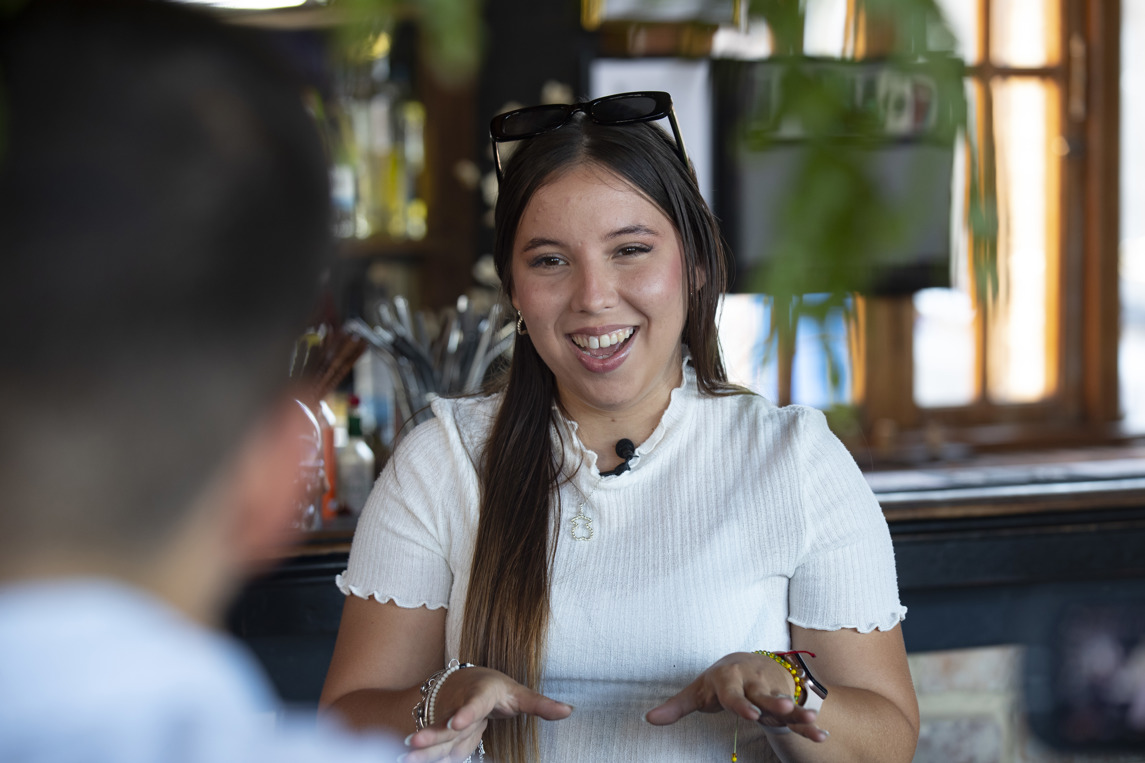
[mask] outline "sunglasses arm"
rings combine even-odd
[[[681,132],[679,128],[674,109],[671,105],[668,114],[670,124],[680,157],[686,167],[691,171],[692,170]]]

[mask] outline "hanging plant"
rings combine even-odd
[[[737,102],[729,110],[737,121],[727,166],[738,178],[754,173],[757,193],[741,182],[729,224],[738,257],[749,264],[739,283],[739,289],[770,294],[775,299],[769,346],[774,354],[794,347],[794,333],[803,318],[822,329],[832,311],[853,322],[852,294],[893,295],[950,283],[950,225],[963,225],[969,234],[973,290],[980,305],[988,305],[997,297],[997,214],[992,170],[979,148],[966,95],[963,63],[954,53],[954,36],[934,0],[856,0],[851,10],[871,39],[878,31],[878,56],[843,60],[804,57],[805,5],[797,0],[752,0],[750,13],[765,20],[772,34],[775,55],[761,62],[716,62],[717,90]],[[950,182],[956,144],[962,144],[969,168],[962,220],[950,220]],[[843,399],[840,351],[820,329],[828,386],[835,400]],[[801,298],[810,292],[818,295],[814,301]]]
[[[920,226],[932,223],[933,212],[924,206],[935,199],[935,159],[925,157],[927,147],[945,147],[946,171],[951,172],[956,141],[965,145],[970,165],[964,223],[971,235],[979,295],[987,300],[997,294],[996,255],[997,216],[991,170],[983,161],[970,123],[970,107],[965,96],[964,63],[953,54],[953,36],[934,0],[872,0],[856,4],[887,44],[878,57],[849,60],[808,58],[802,55],[804,13],[801,3],[790,0],[754,0],[751,11],[765,18],[773,35],[776,55],[766,61],[728,66],[740,80],[722,87],[739,99],[740,162],[796,149],[798,167],[784,175],[785,186],[772,217],[775,230],[768,231],[767,252],[745,251],[746,257],[768,263],[749,275],[748,284],[761,292],[788,296],[813,290],[826,292],[905,293],[926,282],[925,275],[888,282],[887,267],[909,268],[911,251],[896,262],[895,253],[918,241]]]

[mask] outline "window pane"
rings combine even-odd
[[[975,378],[975,313],[970,295],[963,290],[934,288],[917,292],[913,298],[916,316],[913,334],[914,354],[914,400],[921,407],[959,406],[971,404],[976,399]]]
[[[834,405],[852,403],[852,363],[850,353],[850,324],[848,316],[853,307],[849,298],[845,306],[831,308],[821,317],[801,316],[798,321],[791,382],[791,402],[826,409]],[[773,401],[778,401],[777,343],[770,336],[772,312],[772,298],[759,294],[724,294],[721,301],[718,334],[729,380],[747,387]],[[803,299],[810,305],[821,305],[824,295],[804,295]]]
[[[1138,0],[1122,0],[1121,89],[1121,240],[1120,263],[1121,329],[1119,356],[1120,398],[1127,428],[1135,433],[1145,432],[1145,217],[1139,213],[1145,206],[1145,146],[1139,138],[1140,126],[1145,118],[1145,52],[1139,43],[1145,36],[1145,5]]]
[[[1121,405],[1127,430],[1138,435],[1145,431],[1145,237],[1122,241],[1120,287],[1121,309],[1121,332],[1118,357]]]
[[[749,388],[773,401],[778,400],[778,371],[775,341],[769,341],[771,321],[771,298],[760,294],[723,294],[718,315],[718,334],[726,370],[730,381]]]
[[[999,237],[998,246],[1000,297],[996,312],[990,316],[987,355],[987,393],[994,402],[1012,403],[1044,400],[1053,385],[1048,364],[1049,321],[1049,284],[1053,282],[1047,263],[1057,263],[1056,252],[1050,251],[1047,216],[1050,193],[1058,185],[1049,165],[1049,125],[1057,122],[1051,108],[1050,83],[1039,80],[1016,78],[993,83],[999,211]]]
[[[848,337],[848,311],[853,309],[850,298],[845,306],[832,308],[820,317],[802,315],[798,321],[792,376],[792,402],[827,410],[833,405],[850,403],[852,399],[852,376]],[[821,304],[826,298],[822,295],[808,294],[801,298],[811,306]]]
[[[1012,66],[1041,66],[1056,62],[1051,59],[1051,36],[1058,27],[1057,10],[1058,0],[991,0],[991,57],[996,64]]]
[[[913,398],[919,407],[937,407],[970,405],[978,399],[977,376],[977,334],[968,259],[970,240],[965,221],[966,180],[968,176],[968,157],[965,144],[959,140],[955,146],[951,199],[951,271],[952,288],[931,288],[917,292],[913,298],[915,317],[913,328]],[[977,87],[966,81],[966,95],[972,114],[980,108]]]
[[[938,0],[938,4],[946,20],[957,39],[957,46],[954,52],[969,63],[978,63],[982,60],[978,44],[978,36],[979,20],[978,3],[971,0]]]

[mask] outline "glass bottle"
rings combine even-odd
[[[351,395],[347,412],[347,440],[338,452],[338,492],[341,504],[344,510],[355,517],[363,509],[374,483],[375,473],[375,455],[363,436],[359,398],[355,395]]]

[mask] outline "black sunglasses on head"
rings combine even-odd
[[[675,140],[676,152],[686,169],[690,167],[670,95],[662,90],[614,94],[575,104],[540,105],[511,111],[498,115],[491,120],[490,129],[496,171],[499,183],[503,177],[503,168],[498,147],[500,143],[532,138],[566,125],[575,113],[582,112],[595,123],[605,125],[623,125],[656,120],[667,117]]]

